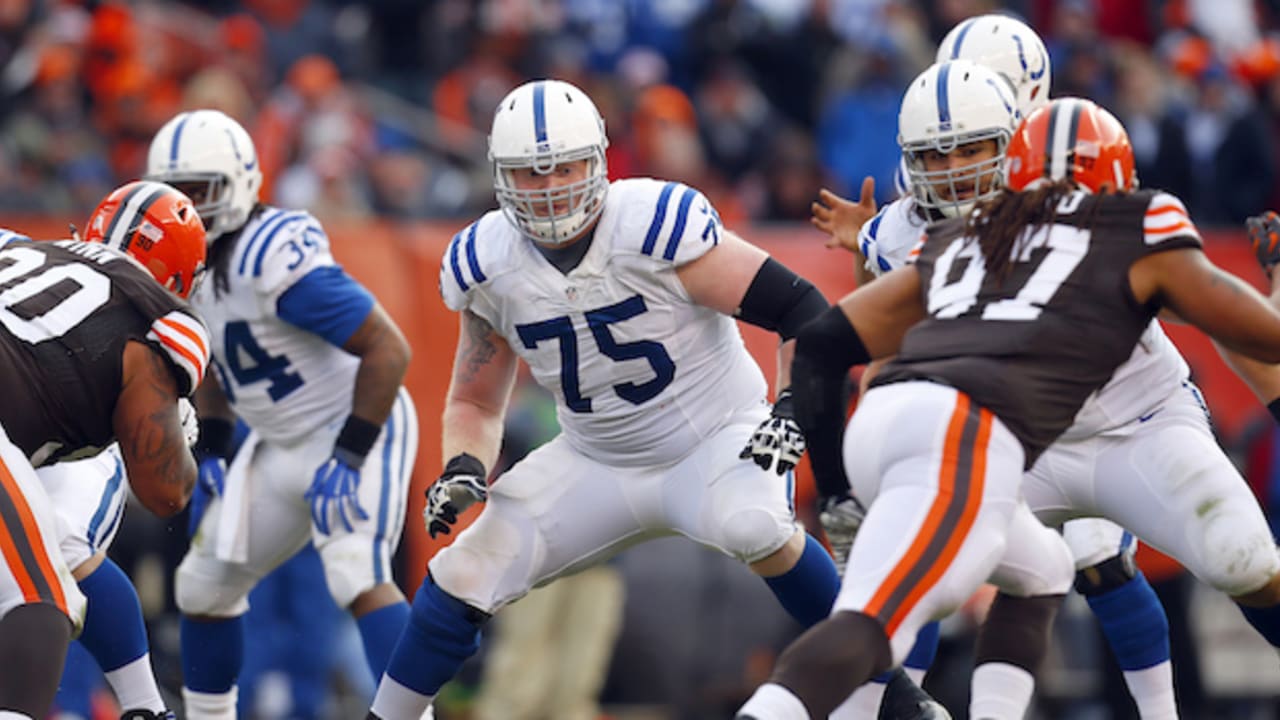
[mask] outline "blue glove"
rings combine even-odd
[[[198,458],[198,469],[197,482],[189,504],[188,527],[188,538],[193,537],[197,530],[210,501],[223,493],[227,467],[224,459],[214,455],[206,455]]]
[[[331,504],[336,503],[337,514],[347,532],[353,532],[352,515],[358,520],[367,520],[369,516],[359,504],[358,493],[361,466],[381,432],[381,425],[350,414],[335,442],[332,455],[328,461],[317,469],[314,480],[304,497],[309,503],[314,524],[320,533],[327,535],[331,532],[330,520]]]
[[[353,532],[353,527],[350,518],[351,514],[359,520],[366,520],[369,516],[359,504],[358,493],[360,474],[358,467],[354,467],[341,457],[336,450],[334,455],[317,470],[312,484],[304,496],[310,504],[312,517],[316,527],[321,533],[327,535],[331,532],[330,521],[331,503],[336,503],[338,516],[347,532]]]

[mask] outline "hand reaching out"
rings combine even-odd
[[[824,188],[820,190],[819,199],[811,204],[811,223],[819,230],[827,234],[829,238],[825,244],[827,248],[840,247],[852,252],[858,252],[858,235],[862,226],[876,215],[878,209],[874,198],[875,181],[873,177],[867,176],[862,183],[860,199],[856,202],[845,199]]]

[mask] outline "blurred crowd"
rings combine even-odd
[[[898,104],[905,84],[932,61],[937,42],[953,24],[970,15],[1002,10],[1024,17],[1048,42],[1053,64],[1053,95],[1082,94],[1113,110],[1130,128],[1143,185],[1168,189],[1186,199],[1200,225],[1232,224],[1280,201],[1276,178],[1280,144],[1280,0],[706,0],[214,0],[182,3],[157,0],[0,0],[0,210],[84,215],[106,191],[142,170],[148,141],[163,121],[182,108],[218,107],[250,128],[262,156],[266,200],[312,210],[324,217],[463,218],[493,206],[484,143],[493,106],[509,90],[529,77],[556,76],[586,88],[607,118],[612,176],[650,175],[692,183],[709,194],[729,223],[803,220],[819,186],[850,194],[871,174],[881,201],[892,197]]]

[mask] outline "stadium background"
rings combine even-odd
[[[1030,0],[1008,3],[961,0],[379,0],[364,3],[310,0],[187,3],[0,0],[0,224],[39,237],[62,237],[111,187],[140,174],[150,136],[173,112],[215,106],[246,124],[258,146],[267,180],[264,201],[312,210],[325,224],[339,259],[375,292],[404,330],[416,352],[407,383],[418,404],[422,436],[399,574],[406,590],[415,589],[437,545],[420,530],[421,491],[440,471],[439,421],[457,329],[435,290],[441,252],[454,232],[493,204],[483,143],[496,100],[527,77],[568,78],[589,91],[607,119],[611,176],[648,175],[684,181],[707,192],[728,224],[818,284],[830,299],[853,288],[851,260],[807,226],[808,204],[823,185],[849,196],[864,175],[874,175],[882,203],[892,194],[897,105],[906,82],[931,61],[937,41],[956,21],[998,9],[1020,14],[1045,38],[1053,60],[1053,95],[1087,95],[1115,112],[1132,132],[1142,184],[1174,191],[1186,200],[1216,260],[1255,283],[1261,281],[1238,227],[1245,216],[1280,204],[1280,37],[1280,3],[1237,0]],[[614,564],[625,581],[627,604],[603,698],[617,717],[646,706],[654,717],[719,717],[766,672],[772,655],[795,631],[759,585],[732,563],[683,543],[666,541],[632,551]],[[1167,560],[1145,552],[1141,558],[1175,623],[1175,665],[1184,717],[1277,718],[1280,666],[1235,615]],[[1187,355],[1215,415],[1216,429],[1275,518],[1280,516],[1280,474],[1273,423],[1197,332],[1175,327],[1170,333]],[[1037,700],[1037,717],[1131,717],[1088,612],[1069,604]],[[185,541],[179,525],[163,526],[135,508],[116,548],[146,595],[160,674],[176,683],[176,642],[166,578]],[[961,718],[971,622],[953,621],[931,686]],[[323,690],[326,716],[347,717],[368,690],[356,677]],[[771,338],[747,327],[748,344],[768,373],[774,366]],[[467,688],[478,683],[478,667],[463,675],[456,706],[465,714]],[[798,506],[811,516],[811,486],[802,480]],[[340,641],[318,644],[342,666]]]

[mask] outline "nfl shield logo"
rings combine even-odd
[[[578,291],[576,287],[572,286],[568,286],[565,290],[565,293],[568,300],[572,302],[576,302],[578,298]]]

